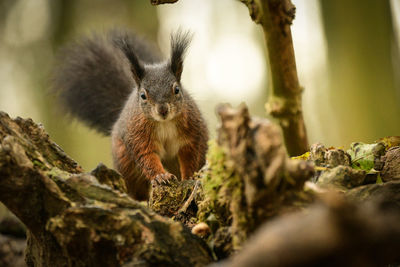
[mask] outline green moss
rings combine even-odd
[[[151,195],[149,203],[150,208],[158,213],[158,214],[169,217],[173,217],[177,214],[179,209],[183,206],[191,194],[196,182],[195,180],[186,180],[182,181],[172,180],[167,185],[163,186],[159,186],[152,188]]]
[[[382,178],[381,177],[379,172],[377,175],[376,184],[383,184]]]
[[[99,202],[105,202],[109,204],[114,204],[129,207],[136,207],[138,204],[127,196],[122,194],[120,191],[114,190],[109,186],[104,184],[100,184],[97,179],[89,174],[71,174],[56,167],[53,167],[52,169],[46,172],[46,173],[68,197],[74,201],[79,202],[85,201],[90,204],[96,205]]]
[[[226,177],[226,165],[225,167],[226,156],[223,150],[217,145],[215,141],[209,141],[209,148],[207,156],[207,160],[209,165],[208,169],[203,177],[202,182],[205,198],[203,202],[199,206],[199,210],[198,215],[199,221],[206,221],[210,217],[215,217],[218,222],[220,222],[220,213],[226,213],[227,207],[222,206],[219,200],[219,193]]]
[[[216,194],[222,185],[222,181],[223,181],[226,174],[226,165],[225,167],[226,156],[223,150],[217,145],[215,141],[209,141],[209,148],[207,156],[207,160],[209,163],[209,170],[206,174],[203,179],[203,187],[206,194],[208,196],[215,200],[216,198]]]
[[[34,166],[42,170],[47,170],[47,168],[43,162],[41,162],[41,161],[37,159],[33,159],[32,162]]]
[[[219,226],[226,226],[230,225],[232,218],[232,208],[235,206],[231,203],[240,203],[242,196],[242,183],[240,178],[236,173],[230,164],[225,152],[215,141],[210,141],[207,159],[209,165],[207,171],[206,171],[202,181],[205,198],[203,202],[199,204],[198,220],[207,222],[208,218],[214,218],[213,223],[215,226],[215,220],[218,222]]]
[[[64,180],[64,181],[68,180],[71,175],[71,174],[58,168],[59,167],[53,167],[53,168],[47,171],[46,174],[47,175],[51,178],[57,182],[57,180]]]

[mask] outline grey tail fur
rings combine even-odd
[[[133,34],[120,30],[113,30],[104,36],[94,35],[90,38],[83,39],[75,43],[64,48],[60,53],[53,77],[53,90],[58,96],[62,105],[68,113],[80,119],[91,127],[106,135],[110,134],[113,125],[116,121],[123,108],[126,101],[136,85],[132,74],[133,68],[132,64],[136,64],[132,60],[140,61],[140,64],[153,63],[160,60],[159,54],[151,46]]]

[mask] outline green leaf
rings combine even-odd
[[[366,144],[359,142],[355,143],[352,143],[350,148],[347,152],[351,157],[352,167],[356,169],[361,169],[366,171],[370,171],[374,167],[374,163],[375,159],[381,156],[385,152],[385,147],[383,143]]]

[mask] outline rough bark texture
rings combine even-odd
[[[385,204],[365,203],[357,206],[336,195],[328,195],[323,203],[315,204],[305,213],[295,213],[272,221],[262,226],[239,254],[235,256],[230,260],[214,266],[342,266],[385,266],[400,260],[399,249],[400,251],[400,209],[392,209],[388,210]]]
[[[301,99],[302,89],[298,80],[294,51],[290,27],[295,15],[295,8],[290,0],[241,0],[249,9],[250,15],[255,22],[262,25],[268,50],[270,68],[271,68],[273,88],[268,102],[266,106],[269,113],[278,120],[282,129],[287,149],[290,155],[295,156],[305,153],[309,148],[305,126],[302,111],[302,103]]]
[[[381,174],[383,181],[400,180],[400,149],[399,145],[394,147],[390,148],[386,153],[381,159],[380,161],[383,162],[383,166],[379,166],[381,167]]]
[[[137,265],[146,266],[162,265],[171,266],[205,265],[212,260],[207,246],[200,239],[193,235],[181,224],[160,216],[130,198],[124,193],[125,187],[123,180],[117,173],[101,165],[91,174],[82,172],[81,167],[64,153],[48,136],[42,127],[35,124],[31,120],[11,119],[4,113],[0,113],[0,200],[27,226],[27,250],[26,261],[29,266],[129,266]]]
[[[290,160],[286,154],[280,129],[272,123],[265,119],[251,119],[246,105],[241,105],[236,110],[227,105],[221,105],[218,109],[218,114],[221,119],[221,125],[218,134],[217,142],[222,151],[226,155],[225,164],[227,168],[232,170],[232,177],[237,180],[231,184],[227,183],[226,188],[218,193],[217,199],[225,198],[229,208],[229,213],[232,220],[231,228],[232,240],[234,249],[238,249],[247,238],[248,234],[254,231],[265,220],[289,210],[298,209],[301,205],[312,201],[312,195],[307,195],[303,190],[304,182],[312,177],[314,170],[312,162]],[[207,176],[211,179],[215,179],[213,171]],[[216,193],[209,190],[207,197]]]

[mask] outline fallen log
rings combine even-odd
[[[6,113],[0,113],[0,199],[27,227],[27,244],[26,261],[29,266],[117,266],[126,265],[203,266],[212,260],[209,249],[201,239],[193,235],[180,223],[161,216],[150,210],[124,193],[125,186],[121,176],[112,170],[100,165],[91,173],[84,173],[81,167],[64,153],[49,137],[42,127],[29,120],[18,118],[12,121]]]

